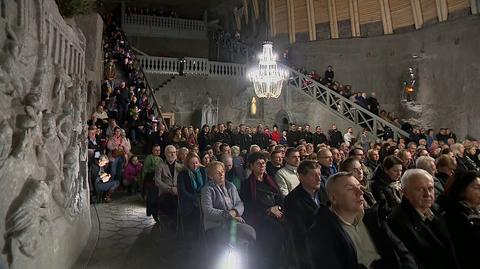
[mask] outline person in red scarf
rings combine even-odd
[[[277,143],[278,144],[280,144],[280,141],[282,136],[281,132],[278,129],[277,125],[274,125],[273,127],[273,131],[271,133],[271,139]]]
[[[242,185],[241,194],[245,209],[244,216],[245,220],[254,227],[257,232],[257,239],[255,247],[257,247],[255,260],[255,264],[260,268],[279,268],[279,264],[282,260],[280,253],[282,245],[286,241],[283,220],[282,206],[283,202],[277,183],[266,173],[266,157],[262,152],[257,152],[250,155],[248,160],[252,173]]]

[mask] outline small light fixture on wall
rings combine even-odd
[[[278,67],[276,61],[276,55],[273,54],[273,47],[272,42],[264,42],[263,47],[262,54],[259,55],[259,62],[258,67],[250,71],[248,75],[249,80],[253,83],[255,94],[260,98],[277,98],[280,96],[284,80],[288,78],[288,71]]]

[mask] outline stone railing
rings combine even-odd
[[[140,56],[138,58],[144,72],[147,73],[166,74],[179,75],[182,68],[183,74],[190,75],[195,75],[215,77],[227,77],[243,79],[246,77],[246,65],[230,63],[209,61],[208,59],[202,58],[192,58],[188,57],[183,59],[164,57]]]
[[[41,38],[42,42],[46,45],[47,53],[51,57],[54,64],[60,65],[65,69],[68,74],[84,74],[85,65],[85,38],[82,33],[76,31],[69,26],[65,27],[65,23],[62,17],[52,12],[45,12],[42,17]]]
[[[407,137],[410,135],[396,126],[374,114],[348,99],[305,75],[286,66],[281,65],[291,73],[287,85],[305,93],[329,109],[329,111],[355,124],[368,129],[375,137],[382,138],[385,132],[390,129],[393,134],[394,141],[401,137]]]
[[[122,28],[126,34],[140,36],[173,38],[196,39],[200,39],[204,40],[208,39],[207,25],[206,21],[175,18],[158,16],[126,14],[124,5],[122,3]]]

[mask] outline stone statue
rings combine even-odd
[[[25,184],[20,194],[17,198],[19,204],[12,203],[13,208],[10,208],[6,220],[5,245],[2,252],[7,255],[8,263],[11,265],[16,257],[21,254],[31,258],[36,254],[38,246],[42,236],[48,228],[50,220],[49,205],[50,190],[48,186],[44,181],[40,181],[30,178]]]
[[[208,103],[202,106],[202,119],[201,124],[202,126],[206,124],[210,126],[215,125],[217,124],[218,120],[218,110],[212,103],[212,98],[208,96]],[[217,104],[218,106],[218,101]]]
[[[257,114],[257,102],[255,97],[252,97],[250,108],[250,112],[251,116],[256,116]]]
[[[5,120],[0,123],[0,169],[2,168],[3,164],[9,156],[12,148],[13,131],[9,123]]]

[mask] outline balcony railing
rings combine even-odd
[[[125,33],[130,35],[154,37],[176,38],[185,39],[199,39],[204,40],[208,39],[207,23],[203,20],[195,20],[167,17],[144,15],[130,14],[126,14],[124,5],[122,3],[122,27]]]
[[[168,74],[176,75],[180,74],[181,69],[183,70],[183,74],[190,75],[218,77],[227,77],[241,79],[246,79],[246,66],[242,64],[220,62],[210,61],[204,58],[190,58],[192,57],[183,58],[183,64],[181,59],[166,57],[140,56],[138,58],[143,70],[145,73]]]

